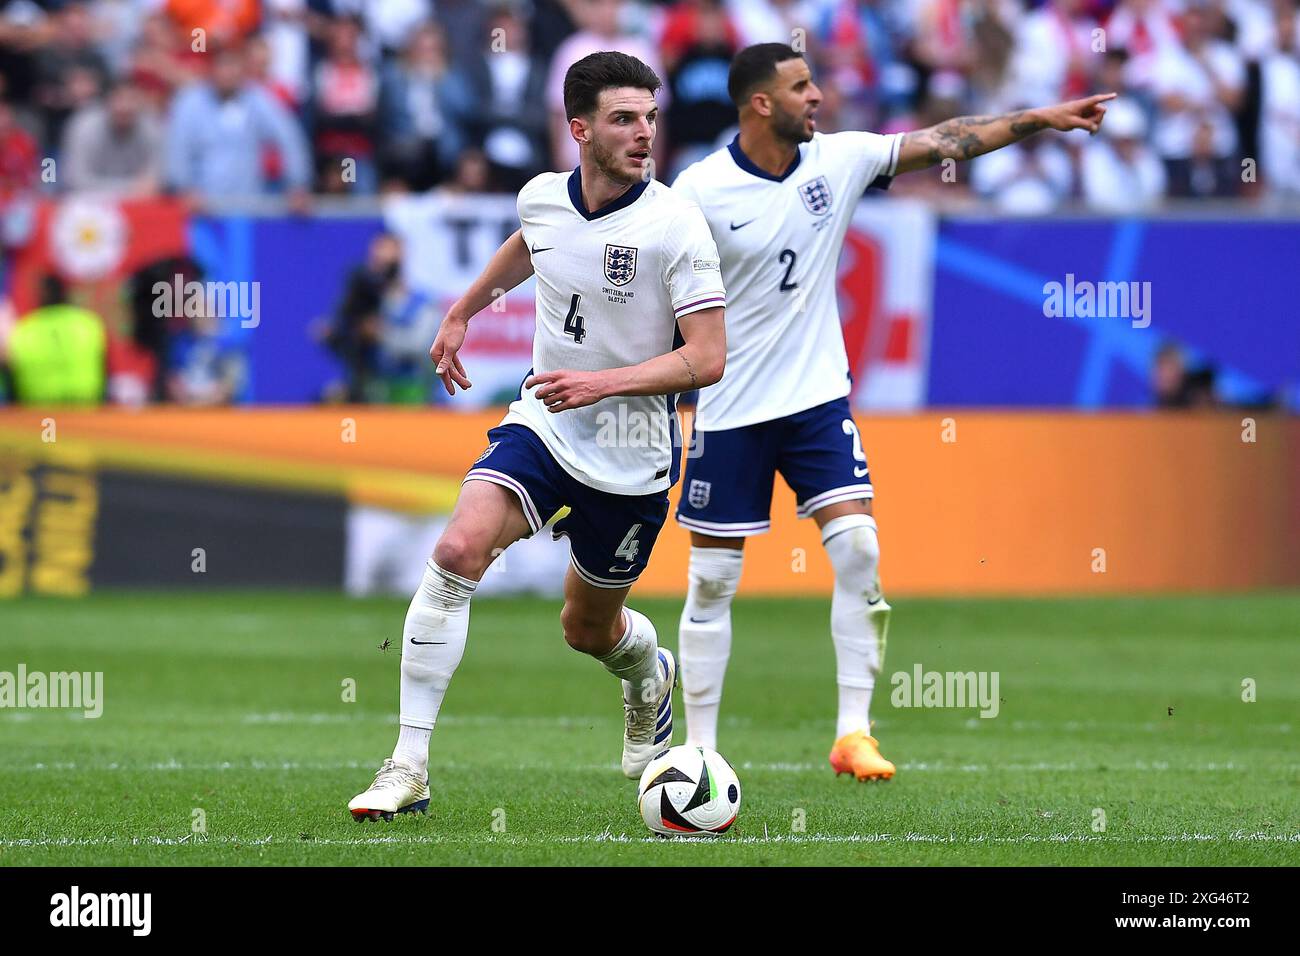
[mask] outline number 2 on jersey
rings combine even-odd
[[[798,287],[798,283],[790,280],[797,258],[795,251],[789,248],[782,250],[779,256],[779,261],[786,264],[786,269],[779,288],[780,292],[786,292]]]
[[[581,297],[581,293],[573,293],[570,307],[564,323],[564,333],[573,337],[576,344],[582,344],[586,334],[584,317],[578,313]]]

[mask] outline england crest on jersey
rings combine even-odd
[[[711,482],[692,478],[688,492],[688,502],[693,508],[702,509],[708,506],[711,495]]]
[[[606,279],[615,286],[623,286],[630,282],[635,276],[637,259],[637,248],[606,244],[604,270]]]
[[[824,176],[818,176],[799,186],[800,196],[806,208],[815,215],[819,216],[824,215],[830,210],[832,201],[832,194],[828,183]]]

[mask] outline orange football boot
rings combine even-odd
[[[882,757],[879,751],[877,740],[865,731],[859,730],[839,738],[835,743],[829,755],[829,761],[837,776],[843,773],[852,773],[858,781],[879,780],[889,780],[895,775],[895,765]]]

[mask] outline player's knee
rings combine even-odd
[[[467,534],[454,527],[449,527],[440,537],[434,549],[433,558],[437,565],[447,571],[465,578],[476,581],[480,579],[490,563],[492,558],[490,550]]]
[[[561,623],[565,641],[573,649],[583,653],[596,654],[609,650],[610,627],[608,622],[601,620],[571,603],[566,603],[561,612]]]
[[[714,619],[728,612],[738,588],[743,561],[743,551],[737,549],[692,547],[689,558],[688,573],[689,587],[686,610],[697,622]]]
[[[828,522],[822,530],[822,540],[832,565],[837,585],[852,590],[878,591],[880,550],[874,517],[863,514],[851,514],[835,518]]]

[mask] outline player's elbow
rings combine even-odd
[[[720,381],[724,374],[726,361],[726,351],[725,347],[711,350],[706,357],[699,375],[699,387],[705,387]]]

